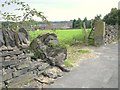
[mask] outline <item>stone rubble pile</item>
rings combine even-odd
[[[57,38],[55,34],[51,34],[49,33],[39,36],[35,39],[34,39],[32,43],[30,44],[29,41],[28,33],[24,29],[20,29],[19,32],[7,30],[0,30],[0,64],[1,68],[0,73],[0,88],[42,88],[44,84],[49,84],[54,82],[52,81],[58,77],[60,77],[63,75],[63,71],[69,71],[65,68],[64,67],[63,62],[66,58],[67,52],[65,48],[61,48],[59,47]],[[28,48],[32,49],[33,52],[27,52],[28,50]],[[30,45],[30,47],[29,47],[29,43]]]

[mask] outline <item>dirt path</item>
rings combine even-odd
[[[107,46],[102,46],[99,48],[95,49],[95,52],[92,52],[97,55],[96,57],[92,58],[86,59],[80,63],[79,63],[77,67],[74,68],[71,72],[67,73],[65,73],[65,74],[62,78],[58,78],[55,82],[54,84],[46,86],[48,88],[117,88],[118,86],[118,44],[114,43],[115,44],[105,45]]]

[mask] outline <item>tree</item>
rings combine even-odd
[[[118,19],[119,21],[118,17],[119,13],[118,15],[119,11],[117,8],[112,8],[110,12],[111,13],[107,13],[109,14],[105,15],[103,19],[106,23],[106,24],[113,25],[118,24]]]
[[[88,18],[86,16],[83,21],[84,23],[85,21],[86,27],[86,28],[90,28],[91,26],[91,21],[86,19]],[[82,24],[83,26],[83,23]]]
[[[79,17],[78,19],[78,28],[81,29],[82,25],[82,21]]]
[[[33,17],[35,16],[40,17],[43,21],[47,21],[48,22],[46,18],[43,14],[43,12],[40,12],[35,9],[31,9],[29,5],[24,3],[25,2],[22,2],[18,0],[12,0],[8,1],[6,0],[5,2],[0,5],[4,8],[6,5],[13,5],[11,4],[19,6],[19,8],[14,9],[22,13],[22,15],[21,16],[14,13],[8,12],[6,12],[0,11],[0,15],[2,15],[2,19],[3,17],[6,21],[7,19],[7,22],[11,20],[12,21],[16,22],[17,25],[15,25],[19,27],[23,24],[21,23],[25,23],[26,22],[31,24],[34,20]]]
[[[72,28],[76,28],[76,25],[75,27],[76,23],[76,19],[74,19],[72,24]]]
[[[81,29],[82,25],[82,21],[79,17],[78,20],[74,19],[73,21],[72,28],[77,29]]]
[[[118,25],[120,25],[120,8],[118,11]]]
[[[85,22],[86,28],[91,28],[91,20],[87,20],[87,17],[85,17],[84,20],[81,20],[79,17],[76,21],[76,19],[73,20],[72,28],[77,29],[81,29],[83,26],[84,21]]]
[[[87,17],[85,17],[83,21],[83,22],[87,23]]]

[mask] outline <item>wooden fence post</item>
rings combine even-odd
[[[86,26],[85,22],[83,22],[83,26],[84,34],[85,45],[88,45],[88,39],[87,35]]]

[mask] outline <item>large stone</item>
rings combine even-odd
[[[65,48],[63,48],[59,46],[59,42],[57,38],[56,34],[52,33],[45,33],[47,34],[40,35],[31,42],[30,46],[34,53],[35,57],[43,60],[44,61],[48,62],[50,65],[55,66],[62,67],[63,63],[67,56],[67,49]]]
[[[23,28],[20,28],[19,31],[20,32],[24,33],[26,38],[27,38],[28,41],[29,39],[29,35],[27,31]]]
[[[52,68],[47,69],[43,74],[48,77],[51,78],[56,79],[54,78],[61,77],[63,74],[63,72],[61,71],[62,70],[56,67],[52,67]]]
[[[22,55],[18,55],[18,60],[25,59],[28,57],[24,54],[20,54]]]
[[[32,88],[34,90],[33,88],[35,88],[35,90],[42,90],[42,85],[43,87],[42,83],[39,82],[34,80],[34,81],[29,82],[26,84],[18,87],[21,88],[25,88],[29,89]]]
[[[58,65],[62,65],[67,56],[67,49],[65,48],[55,47],[57,48],[50,47],[49,48],[48,47],[46,51],[47,55],[47,56],[49,59],[50,64],[55,65],[53,66]]]
[[[25,34],[20,32],[18,32],[18,34],[21,46],[23,44],[27,44],[27,38],[25,38]]]
[[[16,77],[24,74],[27,73],[30,68],[31,67],[25,67],[27,68],[22,68],[24,69],[20,70],[13,72],[13,77]]]
[[[12,69],[10,68],[9,68],[5,69],[5,71],[6,75],[8,73],[13,73],[15,71],[12,67]]]
[[[28,47],[29,43],[28,34],[26,30],[24,29],[20,29],[19,32],[18,32],[11,30],[0,30],[0,47],[4,45],[8,47],[16,47],[14,46],[21,47],[26,47],[24,48]]]
[[[3,59],[4,58],[0,56],[0,63],[2,63]]]
[[[19,88],[19,86],[24,85],[29,82],[33,80],[35,77],[34,75],[29,72],[30,73],[27,73],[18,77],[5,81],[5,83],[6,83],[8,88]]]
[[[31,63],[30,64],[31,70],[34,70],[38,68],[39,71],[40,69],[40,71],[45,69],[50,66],[49,65],[48,63],[40,62],[41,61],[37,62],[39,61],[35,61]]]
[[[29,63],[25,62],[21,64],[20,63],[17,67],[16,65],[17,70],[21,70],[25,68],[30,67]]]
[[[5,84],[4,82],[0,82],[0,90],[3,90],[5,89]],[[4,88],[4,89],[3,89],[3,88]]]
[[[47,63],[42,63],[38,68],[39,72],[40,71],[44,70],[49,67],[49,64]]]
[[[2,64],[3,68],[4,67],[12,65],[17,65],[21,62],[18,60],[12,60],[10,61],[3,61]]]
[[[3,57],[7,56],[11,56],[18,55],[22,54],[23,52],[19,50],[14,51],[4,52],[2,54]]]
[[[15,35],[14,31],[10,30],[3,30],[3,35],[5,43],[5,46],[8,46],[15,47],[15,41],[14,37]]]
[[[50,84],[54,83],[54,79],[47,77],[46,77],[42,75],[41,75],[37,77],[36,76],[35,80],[43,84]]]
[[[8,73],[2,76],[2,81],[4,81],[8,80],[12,78],[12,73]]]

